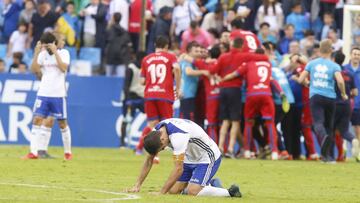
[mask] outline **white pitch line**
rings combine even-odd
[[[105,201],[108,202],[130,200],[140,199],[140,196],[133,194],[129,194],[120,192],[116,192],[103,190],[86,188],[71,188],[58,186],[44,185],[29,184],[23,183],[10,183],[0,182],[0,185],[18,186],[21,187],[42,188],[52,189],[71,190],[87,192],[91,192],[116,195],[126,196],[124,197],[117,198],[101,199],[52,199],[52,201],[84,201],[101,202]],[[8,198],[0,197],[0,200],[14,200],[14,198]],[[33,198],[30,198],[26,199],[19,199],[22,200],[39,200],[34,198]]]

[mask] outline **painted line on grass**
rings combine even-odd
[[[131,200],[140,199],[140,196],[134,194],[130,194],[121,192],[116,192],[97,189],[83,188],[74,188],[57,186],[45,185],[30,184],[22,183],[12,183],[0,182],[0,185],[16,186],[21,187],[39,188],[48,189],[52,189],[69,190],[87,192],[93,192],[98,193],[109,194],[119,196],[126,196],[124,197],[113,198],[105,199],[70,199],[60,198],[52,199],[48,199],[46,200],[59,201],[80,201],[101,202],[111,202],[116,201]],[[12,198],[0,197],[0,200],[14,200],[14,198]],[[15,199],[17,200],[38,200],[40,199],[32,198],[22,199]]]

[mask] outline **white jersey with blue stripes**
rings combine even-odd
[[[210,163],[214,162],[219,158],[221,154],[219,149],[217,145],[207,134],[200,126],[193,122],[185,119],[172,118],[161,121],[155,128],[157,130],[164,126],[166,129],[169,136],[170,143],[169,146],[173,151],[173,155],[179,155],[185,152],[185,158],[184,163],[195,164],[206,163]]]

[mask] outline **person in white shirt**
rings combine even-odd
[[[171,30],[171,32],[170,30],[171,36],[176,36],[178,42],[180,41],[182,32],[184,32],[190,26],[190,22],[194,20],[198,22],[201,20],[202,16],[200,9],[197,5],[195,1],[185,0],[176,0],[176,5],[173,11]]]
[[[55,35],[49,32],[44,32],[37,43],[34,52],[34,58],[31,67],[32,71],[36,74],[41,74],[41,80],[33,110],[34,112],[33,123],[31,133],[32,134],[30,142],[30,152],[23,159],[37,159],[39,147],[46,145],[49,141],[51,132],[51,127],[50,129],[42,125],[45,118],[52,116],[58,120],[59,128],[60,126],[64,148],[64,159],[68,160],[72,159],[71,146],[71,133],[67,123],[66,94],[65,78],[70,62],[70,53],[65,49],[58,49],[57,45],[59,42],[64,45],[64,36],[58,36],[58,40]]]
[[[95,40],[96,30],[96,22],[94,17],[92,16],[96,15],[98,9],[99,1],[100,0],[92,0],[90,4],[84,10],[80,11],[79,15],[82,17],[84,17],[84,32],[83,36],[84,44],[85,47],[93,47],[95,46],[96,38]]]
[[[128,31],[129,17],[129,7],[130,5],[128,0],[111,0],[110,4],[109,5],[109,16],[111,16],[112,17],[114,13],[121,13],[122,19],[121,17],[120,26],[122,27],[127,31]]]
[[[173,150],[173,159],[175,163],[175,167],[160,192],[160,194],[177,194],[184,193],[195,196],[211,196],[234,197],[242,197],[239,186],[233,185],[227,190],[223,188],[215,187],[209,185],[210,181],[217,171],[221,162],[221,154],[217,145],[200,126],[190,120],[174,118],[170,118],[162,121],[155,126],[155,130],[149,133],[144,140],[144,148],[149,154],[143,166],[142,170],[134,187],[126,191],[131,192],[139,192],[142,184],[146,178],[150,171],[152,166],[154,157],[168,146]]]
[[[12,54],[19,52],[23,53],[24,54],[26,50],[26,45],[28,37],[27,30],[27,24],[22,22],[20,22],[18,26],[18,29],[11,34],[8,46],[7,52],[7,56],[8,58],[12,56]]]

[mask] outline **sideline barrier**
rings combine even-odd
[[[68,75],[66,79],[68,94],[67,102],[68,106],[68,119],[72,134],[72,145],[82,147],[119,147],[119,142],[120,126],[122,117],[121,115],[122,109],[119,101],[121,96],[123,83],[123,78],[96,76],[98,77],[80,77]],[[22,75],[0,74],[0,144],[29,144],[29,140],[31,133],[32,110],[38,88],[40,83],[33,75]],[[61,135],[57,124],[54,125],[50,145],[55,146],[62,146]],[[132,136],[136,139],[136,135]]]

